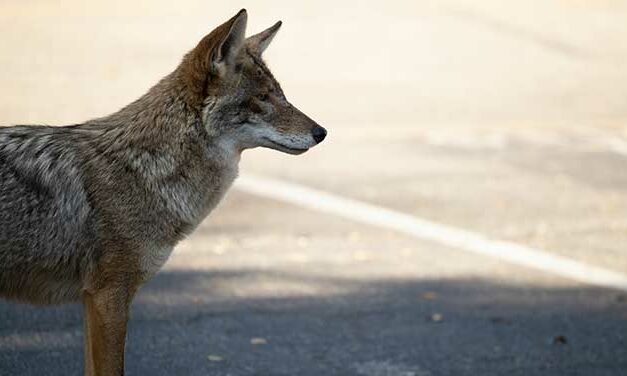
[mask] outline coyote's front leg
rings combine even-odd
[[[85,330],[85,375],[92,376],[120,376],[124,374],[124,354],[129,308],[135,289],[123,284],[109,287],[93,292],[86,292],[83,297]]]

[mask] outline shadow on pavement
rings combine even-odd
[[[134,303],[127,350],[127,375],[486,375],[621,375],[627,367],[627,300],[624,294],[590,288],[560,289],[505,285],[477,279],[431,280],[359,280],[311,276],[260,270],[239,270],[219,272],[163,271],[142,290]],[[0,302],[0,375],[58,375],[79,374],[82,370],[82,324],[79,306],[37,307],[4,302]]]

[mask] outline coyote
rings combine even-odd
[[[123,375],[126,331],[130,303],[138,289],[161,268],[178,242],[194,230],[218,203],[236,177],[241,153],[245,149],[264,147],[299,155],[324,140],[327,131],[289,103],[261,56],[281,26],[281,22],[256,35],[245,38],[247,12],[243,10],[203,38],[182,60],[179,66],[140,98],[116,113],[81,124],[63,127],[23,126],[0,128],[0,297],[38,304],[50,304],[81,301],[84,307],[85,351],[85,375]]]

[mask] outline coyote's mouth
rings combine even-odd
[[[271,148],[287,153],[296,155],[301,154],[309,150],[309,148],[296,148],[290,147],[267,138],[264,139],[268,141],[272,144]]]

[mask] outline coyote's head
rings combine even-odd
[[[281,22],[258,34],[245,39],[247,16],[246,10],[241,10],[238,14],[203,38],[199,43],[185,58],[180,68],[188,89],[192,91],[202,111],[203,123],[210,135],[226,141],[239,150],[261,146],[293,154],[300,154],[322,141],[326,135],[326,130],[289,103],[280,86],[262,60],[262,54],[281,26]]]

